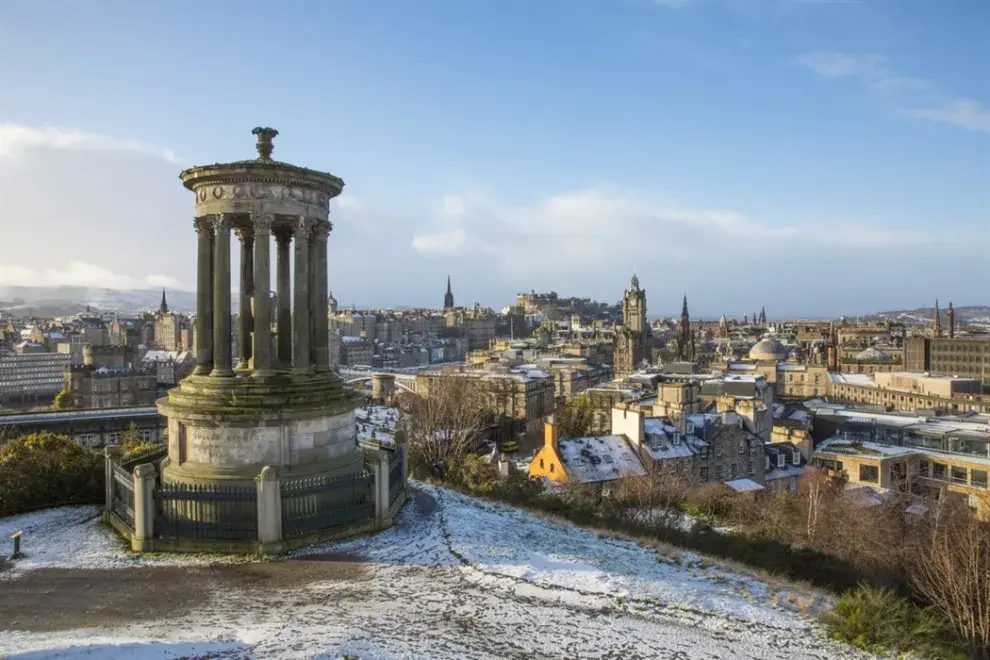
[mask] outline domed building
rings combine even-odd
[[[775,338],[771,337],[767,337],[757,342],[750,350],[748,355],[749,359],[756,362],[773,361],[773,362],[784,361],[788,358],[788,348]]]

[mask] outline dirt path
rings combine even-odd
[[[204,605],[218,589],[245,597],[292,589],[308,583],[322,581],[359,580],[368,569],[355,557],[336,555],[314,555],[307,557],[276,562],[208,567],[148,567],[110,570],[42,569],[32,571],[17,579],[3,582],[0,591],[0,631],[11,630],[42,632],[92,627],[116,627],[128,623],[176,618]]]

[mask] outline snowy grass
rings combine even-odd
[[[364,660],[419,659],[489,659],[543,657],[682,660],[764,658],[859,660],[871,656],[826,639],[813,621],[801,615],[802,605],[822,596],[816,592],[735,572],[690,552],[645,547],[628,540],[612,538],[497,503],[482,501],[432,486],[415,485],[416,500],[399,513],[394,527],[380,534],[309,548],[285,557],[284,571],[328,553],[357,559],[353,570],[287,588],[263,584],[256,589],[219,582],[209,600],[172,619],[128,623],[107,622],[108,628],[41,633],[0,630],[0,656],[16,658],[193,657],[339,658],[347,654]],[[16,563],[12,579],[46,565],[67,568],[123,568],[129,566],[199,566],[226,561],[215,557],[137,556],[120,547],[110,531],[93,517],[94,507],[74,507],[0,520],[0,532],[24,528],[26,557]]]
[[[0,519],[0,539],[9,539],[14,532],[21,531],[21,558],[8,564],[8,570],[0,573],[0,580],[13,579],[27,571],[43,568],[98,569],[115,569],[142,566],[200,566],[252,562],[258,558],[207,554],[189,554],[183,555],[159,553],[139,554],[132,552],[128,544],[111,528],[101,521],[101,508],[94,506],[78,506],[51,509]]]

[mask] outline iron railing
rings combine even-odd
[[[132,530],[134,527],[134,487],[133,474],[118,464],[113,466],[112,500],[111,504],[113,512],[125,522]]]
[[[154,491],[156,507],[156,535],[162,538],[185,538],[201,540],[258,540],[258,520],[257,491],[255,486],[233,486],[174,484],[163,484]]]
[[[283,537],[288,537],[347,524],[372,517],[374,503],[372,490],[374,479],[368,475],[337,477],[339,478],[318,477],[281,482],[282,518]]]
[[[153,463],[157,472],[158,468],[158,464],[167,454],[167,446],[163,444],[145,450],[139,453],[130,455],[125,459],[121,461],[121,466],[130,471],[131,471],[138,465],[146,463]]]
[[[391,507],[399,497],[403,494],[405,486],[403,475],[403,460],[405,449],[404,444],[397,444],[396,448],[390,457],[389,478],[389,507]]]

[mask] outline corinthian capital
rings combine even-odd
[[[197,217],[193,219],[194,228],[198,234],[212,234],[213,228],[212,219],[209,217]]]
[[[255,234],[270,234],[274,220],[274,215],[270,214],[251,214],[251,220]]]
[[[299,216],[293,226],[293,233],[297,239],[303,238],[307,240],[313,229],[313,219],[307,216]]]
[[[333,225],[328,221],[318,220],[313,223],[312,235],[315,240],[322,241],[327,241]]]
[[[228,214],[217,214],[213,216],[213,226],[215,233],[219,234],[225,232],[229,232],[232,226],[232,217]]]

